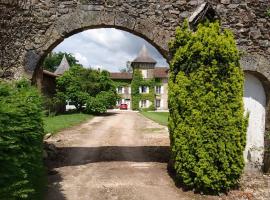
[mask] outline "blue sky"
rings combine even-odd
[[[60,51],[65,52],[72,53],[83,66],[88,67],[105,69],[114,72],[118,71],[126,66],[126,62],[134,60],[137,55],[144,44],[145,44],[149,51],[149,53],[157,62],[156,66],[160,67],[164,67],[168,66],[167,62],[159,52],[149,43],[143,39],[137,36],[124,31],[119,30],[111,28],[102,28],[100,29],[93,29],[82,32],[74,35],[66,39],[56,47],[53,51],[58,52]]]

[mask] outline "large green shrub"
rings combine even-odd
[[[41,107],[41,99],[36,89],[32,88],[27,81],[21,81],[14,84],[0,82],[0,200],[31,199],[41,199],[42,188],[44,190],[44,173],[42,156],[43,144],[43,127]]]
[[[117,98],[116,90],[114,82],[110,78],[110,74],[106,71],[101,71],[92,69],[88,69],[78,66],[74,66],[68,71],[64,73],[61,77],[57,78],[57,95],[58,99],[62,102],[71,101],[75,106],[78,111],[84,110],[84,106],[90,97],[96,97],[99,93],[104,92],[108,92],[112,95],[114,95],[114,99]]]
[[[86,104],[85,112],[89,114],[101,114],[106,112],[107,110],[105,103],[100,99],[95,97],[89,97]]]
[[[191,32],[188,28],[188,24],[185,22],[184,28],[177,28],[175,39],[169,44],[171,53],[173,56],[170,66],[169,93],[169,106],[170,110],[169,123],[172,157],[173,164],[178,180],[187,186],[201,191],[210,192],[216,192],[225,191],[237,185],[244,167],[243,152],[245,148],[247,120],[244,116],[243,101],[243,73],[240,67],[239,60],[239,55],[233,35],[230,31],[226,30],[222,31],[218,23],[213,23],[199,26],[196,32]]]

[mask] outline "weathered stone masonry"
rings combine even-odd
[[[116,1],[110,0],[6,0],[0,0],[0,76],[3,78],[17,78],[25,74],[31,77],[33,73],[41,64],[46,54],[67,37],[84,30],[92,28],[107,27],[112,27],[128,31],[144,38],[152,44],[168,59],[168,42],[174,34],[175,28],[181,24],[185,18],[189,18],[194,12],[204,1],[202,0],[120,0]],[[242,63],[243,68],[260,78],[264,86],[268,102],[270,91],[270,32],[270,18],[266,13],[270,6],[270,0],[208,0],[209,3],[222,23],[222,27],[231,29],[235,34],[239,48],[243,54]],[[266,128],[269,129],[270,116],[266,118]]]

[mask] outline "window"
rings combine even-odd
[[[147,77],[147,70],[141,70],[142,74],[142,76],[145,80]]]
[[[118,87],[117,90],[118,95],[119,94],[123,94],[124,92],[124,88],[122,87]]]
[[[160,108],[161,102],[161,100],[160,99],[156,99],[156,108]]]
[[[147,106],[147,100],[141,100],[141,108],[146,108]]]
[[[155,88],[156,92],[155,90],[156,94],[161,94],[161,86],[156,86]]]
[[[149,88],[146,86],[141,86],[140,89],[140,93],[149,93]]]

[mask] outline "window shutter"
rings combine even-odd
[[[128,93],[131,94],[131,87],[128,88]]]
[[[164,88],[165,87],[161,86],[161,94],[165,93],[164,92]]]
[[[161,99],[160,102],[160,108],[163,109],[164,108],[163,103],[163,99]]]
[[[147,93],[149,93],[149,87],[147,85]]]
[[[140,86],[139,89],[139,93],[142,93],[142,86]]]
[[[141,109],[142,104],[141,100],[140,102],[139,100],[139,106]]]

